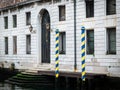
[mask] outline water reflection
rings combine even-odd
[[[32,86],[22,86],[22,87],[18,86],[17,85],[7,84],[7,83],[4,83],[2,82],[2,83],[0,82],[0,90],[71,90],[71,89],[64,89],[63,88],[61,89],[59,88],[59,89],[56,89],[54,87],[48,87],[47,86],[45,87],[45,86],[43,87],[43,86],[34,86],[33,84]],[[73,90],[73,89],[72,90]]]
[[[35,89],[30,89],[29,87],[29,89],[17,86],[18,85],[14,85],[5,83],[0,83],[0,90],[33,90]]]

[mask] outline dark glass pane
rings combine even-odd
[[[87,54],[94,54],[94,30],[87,30]]]
[[[107,29],[108,33],[108,54],[116,54],[116,28],[109,28]]]
[[[8,29],[8,17],[4,17],[4,28],[7,29]]]
[[[13,54],[17,54],[17,36],[14,36],[13,39]]]
[[[59,21],[65,21],[65,6],[59,6]]]
[[[8,54],[8,37],[5,37],[5,54]]]
[[[27,12],[26,15],[26,25],[31,25],[31,12]]]
[[[94,17],[94,0],[90,0],[92,1],[86,1],[86,15],[87,19],[89,17]]]
[[[27,35],[26,38],[26,54],[31,54],[31,35]]]
[[[65,32],[60,32],[59,39],[59,50],[60,54],[65,54],[66,52],[66,36]]]
[[[17,27],[17,15],[13,15],[13,27]]]
[[[107,6],[106,4],[107,8],[107,13],[106,11],[107,15],[117,14],[116,13],[116,0],[107,0],[106,2]]]

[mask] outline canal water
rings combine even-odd
[[[25,87],[27,86],[21,86],[23,87],[19,86],[10,84],[2,82],[0,82],[0,90],[80,90],[82,89],[69,88],[65,89],[67,88],[57,88],[49,87],[45,86],[47,87],[35,86],[31,86],[27,87],[29,86]],[[94,89],[89,89],[92,90],[120,90],[120,89],[110,88],[101,87],[97,87]],[[86,90],[86,89],[85,88],[85,90]]]
[[[2,82],[0,82],[0,90],[75,90],[71,88],[72,89],[68,88],[70,89],[59,88],[49,87],[45,86],[47,87],[37,86],[28,86],[30,87],[26,86],[21,86],[23,87],[19,86],[10,84]]]

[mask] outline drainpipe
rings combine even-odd
[[[77,57],[76,52],[76,0],[74,0],[74,71],[78,70],[77,69],[77,64],[76,55]]]

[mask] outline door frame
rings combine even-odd
[[[40,44],[41,52],[41,64],[47,63],[48,64],[52,63],[51,62],[51,57],[50,59],[51,56],[50,49],[51,51],[50,46],[50,40],[51,42],[50,37],[51,37],[50,34],[50,23],[51,23],[50,19],[50,15],[48,11],[49,10],[43,9],[42,9],[40,13],[41,19],[40,18],[41,22],[40,20],[41,24],[41,33],[38,34],[42,36],[40,36],[41,38],[41,46]],[[49,30],[48,28],[49,31],[46,30],[48,29],[44,29],[49,33],[48,41],[49,39],[48,44],[49,44],[47,52],[48,51],[49,52],[48,55],[48,60],[44,61],[43,59],[44,59],[42,55],[43,51],[42,48],[43,44],[42,46],[43,40],[42,41],[43,30],[42,32],[43,28],[43,21],[42,21],[45,13],[47,13],[49,16],[48,15],[49,19],[49,23],[48,21],[49,25]],[[45,41],[44,43],[46,43]],[[45,38],[45,40],[46,40],[46,39]]]

